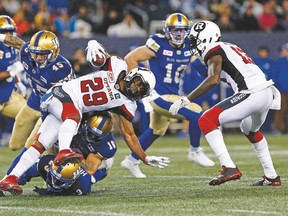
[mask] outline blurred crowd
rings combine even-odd
[[[44,29],[56,32],[57,36],[61,36],[71,38],[89,38],[94,34],[104,34],[110,36],[125,37],[134,36],[145,37],[149,32],[149,24],[154,20],[165,20],[167,14],[175,12],[180,12],[186,15],[190,20],[197,19],[211,20],[217,23],[223,32],[236,31],[266,31],[270,32],[279,31],[288,31],[288,0],[201,0],[98,0],[60,0],[2,0],[0,3],[0,14],[5,14],[11,16],[17,24],[19,36],[31,36],[36,32]]]

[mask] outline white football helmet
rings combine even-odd
[[[138,67],[140,68],[135,68],[130,71],[125,77],[124,79],[126,83],[125,90],[126,96],[133,100],[136,100],[141,99],[150,95],[150,92],[154,89],[156,84],[156,80],[154,74],[148,69],[144,67]],[[143,86],[139,90],[139,84]]]
[[[204,51],[205,50],[207,45],[213,42],[217,42],[221,40],[221,32],[218,26],[218,25],[213,22],[209,21],[199,21],[192,26],[189,39],[190,39],[190,49],[193,55],[199,55],[201,56]]]

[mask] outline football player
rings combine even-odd
[[[23,185],[33,177],[41,176],[46,182],[47,188],[41,188],[35,187],[34,191],[42,195],[85,195],[91,192],[92,184],[96,183],[106,177],[109,169],[112,167],[117,148],[115,138],[111,131],[113,127],[113,118],[110,112],[92,112],[87,114],[83,119],[77,134],[72,138],[71,147],[73,150],[83,154],[84,159],[79,163],[72,165],[72,163],[65,163],[57,167],[53,162],[55,155],[45,155],[40,158],[39,162],[36,163],[23,174],[19,180],[19,184]]]
[[[10,174],[3,179],[0,183],[0,190],[9,191],[17,195],[22,193],[22,189],[17,183],[19,178],[28,168],[32,166],[44,151],[50,148],[57,139],[59,143],[59,152],[54,160],[54,164],[58,166],[66,162],[75,162],[79,161],[83,158],[82,154],[72,151],[70,145],[73,137],[77,132],[83,114],[92,111],[101,111],[108,110],[118,115],[119,119],[118,123],[122,134],[129,148],[146,164],[154,167],[163,168],[169,164],[169,158],[153,156],[146,156],[139,143],[131,122],[134,116],[137,106],[135,101],[148,96],[155,86],[155,78],[152,72],[145,68],[136,68],[127,73],[127,66],[125,61],[115,56],[105,54],[106,58],[105,62],[98,72],[89,74],[64,83],[58,84],[48,90],[41,100],[41,108],[43,112],[44,121],[41,126],[33,144],[22,156],[17,164]],[[97,41],[89,41],[87,51],[89,56],[95,57],[94,53],[99,53],[101,49]],[[94,52],[96,48],[98,52]]]
[[[0,34],[0,41],[12,47],[14,47],[20,50],[20,59],[24,67],[24,71],[26,72],[26,76],[30,85],[33,90],[26,104],[22,108],[16,117],[9,146],[13,150],[18,150],[23,147],[21,152],[15,159],[12,164],[11,169],[9,169],[7,174],[9,174],[22,155],[32,143],[41,124],[40,99],[48,89],[57,83],[70,80],[76,76],[68,60],[59,54],[60,50],[58,38],[55,34],[49,31],[39,31],[31,37],[30,41],[26,42],[14,35],[10,35]]]
[[[26,88],[19,79],[16,75],[23,71],[23,67],[21,63],[17,58],[17,54],[18,54],[17,50],[13,47],[7,45],[0,41],[0,93],[1,91],[0,98],[0,113],[6,116],[14,119],[20,110],[24,105],[26,101],[23,97],[26,95]],[[5,35],[16,35],[16,27],[15,23],[11,17],[4,15],[0,15],[0,34]],[[15,91],[13,91],[16,85],[18,93]]]
[[[188,157],[188,161],[193,161],[205,167],[214,166],[214,162],[207,157],[200,146],[200,142],[201,132],[197,122],[202,113],[202,108],[194,102],[185,108],[176,116],[172,116],[168,111],[171,104],[180,98],[179,91],[180,80],[184,74],[192,56],[189,50],[189,41],[188,36],[190,32],[190,23],[186,16],[180,13],[173,13],[166,19],[164,29],[165,35],[161,34],[157,34],[151,35],[144,46],[141,46],[128,53],[124,58],[128,66],[128,70],[136,68],[138,63],[149,59],[150,70],[155,74],[157,84],[151,96],[143,100],[146,111],[150,112],[150,124],[148,129],[140,136],[139,140],[143,149],[148,149],[156,139],[165,134],[170,123],[170,118],[182,119],[186,119],[190,122],[189,126],[190,146]],[[142,173],[138,165],[140,159],[133,153],[121,162],[121,166],[129,170],[132,175],[137,178],[146,178],[146,175]]]
[[[196,98],[208,91],[222,80],[230,84],[233,89],[235,94],[225,99],[206,111],[199,120],[199,124],[202,131],[210,146],[218,158],[222,167],[220,175],[212,179],[208,184],[212,186],[219,185],[231,180],[240,179],[242,174],[238,168],[231,159],[227,149],[219,126],[230,122],[241,121],[240,128],[244,135],[248,138],[260,161],[264,171],[264,178],[252,184],[255,186],[263,186],[267,185],[276,186],[281,186],[280,178],[275,171],[269,150],[267,141],[260,130],[270,109],[280,109],[281,100],[279,91],[273,85],[273,80],[267,81],[263,72],[241,48],[236,45],[229,43],[221,42],[221,32],[218,26],[214,23],[210,21],[199,21],[193,25],[190,38],[191,49],[192,53],[201,56],[208,68],[208,76],[201,84],[186,97],[177,101],[170,107],[169,112],[174,115],[180,112],[187,105]]]

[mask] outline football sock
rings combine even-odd
[[[14,168],[19,161],[20,159],[23,154],[27,149],[25,146],[22,150],[16,157],[13,161],[10,167],[7,171],[6,174],[9,175],[10,173]]]
[[[274,168],[271,156],[269,150],[267,141],[264,136],[263,139],[260,141],[256,143],[251,143],[251,144],[259,159],[263,168],[265,176],[272,179],[277,177],[277,174]]]
[[[25,173],[37,160],[40,156],[41,155],[39,151],[32,146],[26,150],[23,154],[19,161],[15,167],[11,172],[10,175],[14,175],[18,177],[19,177]]]
[[[78,125],[76,121],[70,119],[66,119],[62,124],[60,128],[59,129],[59,133],[58,137],[59,143],[59,151],[63,150],[64,149],[70,149],[70,145],[73,137],[75,134]]]
[[[160,135],[157,135],[153,134],[153,130],[150,128],[149,128],[139,137],[139,141],[143,150],[146,151],[159,136]],[[139,160],[139,158],[135,155],[137,154],[131,153],[132,157],[137,160]]]
[[[225,144],[224,141],[223,136],[220,130],[219,129],[215,129],[217,130],[214,130],[205,135],[206,138],[210,146],[218,158],[220,162],[220,164],[230,168],[235,168],[236,166],[232,160],[229,154]]]

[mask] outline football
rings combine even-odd
[[[101,55],[102,56],[96,55],[96,60],[92,60],[92,62],[91,62],[93,66],[98,67],[100,67],[104,65],[106,60],[106,58]]]

